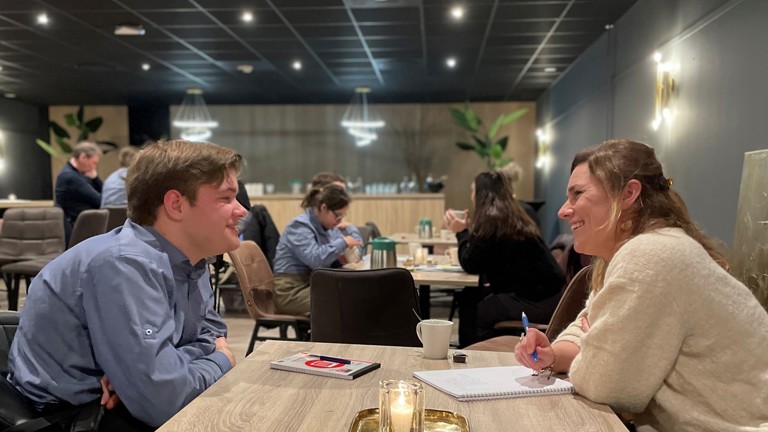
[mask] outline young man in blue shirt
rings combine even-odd
[[[126,179],[129,219],[121,228],[81,243],[51,262],[32,282],[9,358],[9,381],[44,412],[100,400],[107,408],[100,430],[149,430],[163,423],[232,368],[235,362],[226,340],[226,326],[214,309],[206,258],[238,248],[239,243],[237,225],[246,210],[236,201],[237,177],[243,157],[231,150],[211,144],[170,141],[153,144],[140,152]]]

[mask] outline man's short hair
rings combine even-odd
[[[326,186],[330,184],[338,182],[346,184],[345,180],[339,175],[335,173],[331,172],[320,172],[315,175],[312,180],[311,185],[312,188]]]
[[[134,160],[139,150],[133,146],[129,145],[124,147],[120,148],[118,155],[118,159],[120,167],[130,167]]]
[[[200,186],[208,184],[218,186],[224,181],[231,171],[239,174],[243,160],[241,155],[231,149],[208,143],[200,143],[181,140],[172,140],[168,141],[159,141],[142,149],[129,169],[126,178],[127,208],[130,219],[140,225],[155,225],[158,209],[163,203],[165,195],[169,190],[176,190],[194,206]]]
[[[96,143],[92,142],[84,141],[79,143],[73,148],[72,153],[72,157],[77,158],[81,155],[83,155],[89,158],[96,155],[101,156],[103,153]]]

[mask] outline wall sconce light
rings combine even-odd
[[[655,114],[651,126],[656,131],[664,121],[670,124],[673,116],[673,110],[671,104],[671,99],[675,89],[675,80],[671,77],[672,67],[670,63],[662,61],[662,54],[658,52],[653,54],[653,59],[657,64],[657,68],[655,92]]]
[[[6,166],[5,143],[5,137],[4,133],[0,129],[0,173],[1,175],[4,171]]]
[[[536,130],[536,135],[538,146],[538,156],[535,165],[536,169],[545,169],[549,167],[550,161],[550,148],[549,137],[544,130],[540,128]]]

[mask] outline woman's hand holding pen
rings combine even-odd
[[[554,362],[555,356],[554,350],[551,346],[549,341],[545,334],[534,328],[529,328],[526,336],[523,336],[519,342],[515,347],[515,356],[518,363],[536,371],[540,371]],[[532,354],[535,350],[538,356],[538,362],[534,361]]]

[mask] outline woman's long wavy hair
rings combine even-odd
[[[474,179],[475,191],[475,206],[474,217],[470,223],[470,232],[479,240],[485,240],[493,238],[504,238],[516,240],[540,236],[538,228],[513,196],[512,188],[506,175],[497,171],[489,171],[478,174]]]
[[[664,176],[661,164],[657,159],[653,148],[645,144],[626,140],[612,140],[582,151],[575,156],[571,168],[571,173],[579,165],[586,163],[592,176],[604,187],[612,202],[611,214],[606,227],[613,230],[623,230],[628,235],[627,240],[642,233],[661,228],[670,227],[681,228],[691,237],[701,244],[714,261],[727,270],[728,266],[725,256],[717,249],[717,243],[706,235],[691,219],[683,199],[674,189],[670,188],[671,181]],[[625,186],[632,179],[638,180],[641,185],[640,196],[625,216],[620,227],[619,220],[622,215],[620,204],[620,197]],[[607,263],[604,259],[595,257],[592,275],[592,290],[599,290],[603,285]]]

